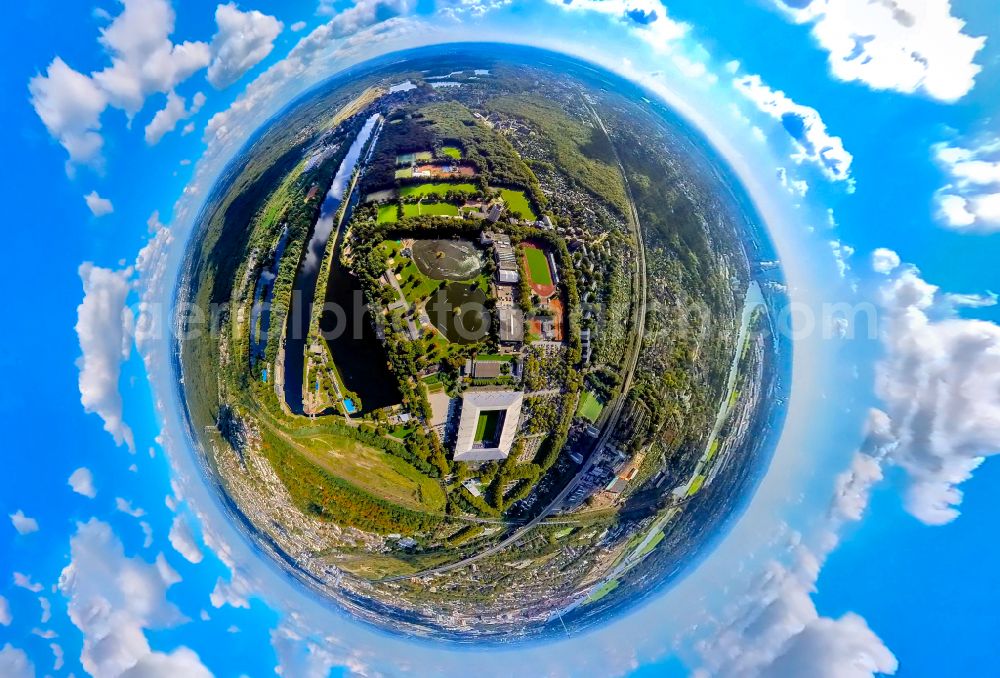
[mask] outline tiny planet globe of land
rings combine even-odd
[[[508,642],[579,632],[646,600],[696,566],[746,504],[765,471],[782,420],[787,349],[770,320],[782,294],[781,272],[765,229],[731,170],[697,130],[641,87],[585,62],[550,52],[506,45],[448,45],[390,55],[353,67],[293,101],[251,138],[218,180],[189,241],[178,286],[178,379],[195,450],[229,514],[265,556],[294,576],[314,595],[383,630],[457,642]],[[212,331],[189,332],[196,316],[181,309],[225,309],[204,315]]]

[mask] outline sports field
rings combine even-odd
[[[576,414],[582,418],[594,423],[600,415],[604,406],[589,390],[582,395]]]
[[[524,192],[519,190],[505,189],[501,189],[501,195],[510,212],[520,216],[523,219],[535,222],[538,218],[531,206]]]
[[[418,196],[422,197],[434,195],[443,196],[450,192],[475,193],[477,189],[476,186],[470,183],[452,183],[438,182],[400,187],[399,192],[400,197]]]
[[[454,159],[462,159],[462,150],[454,146],[444,146],[442,149],[442,153],[447,156]]]
[[[403,209],[404,217],[410,218],[423,215],[442,216],[459,216],[459,208],[455,205],[447,203],[411,203],[403,205]],[[382,222],[381,213],[378,221]]]
[[[499,409],[492,411],[484,411],[479,413],[474,441],[475,443],[491,442],[496,439],[497,429],[502,413]]]
[[[536,247],[526,246],[524,250],[527,262],[528,272],[532,282],[541,286],[551,286],[553,283],[552,277],[547,258],[544,252]]]

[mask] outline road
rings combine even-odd
[[[646,254],[638,217],[627,176],[616,149],[602,120],[594,109],[588,106],[595,120],[610,142],[625,187],[629,205],[629,215],[630,227],[637,250],[637,265],[633,279],[633,288],[638,294],[638,302],[634,305],[632,324],[634,328],[630,350],[626,359],[621,390],[610,407],[604,408],[606,416],[600,436],[592,452],[574,477],[538,515],[493,546],[457,562],[443,565],[416,573],[385,578],[377,581],[388,582],[435,575],[463,568],[475,562],[493,555],[514,544],[553,513],[572,492],[591,469],[600,457],[616,427],[633,381],[645,330],[645,320],[647,304]]]

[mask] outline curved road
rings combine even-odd
[[[637,212],[635,208],[628,179],[613,142],[603,122],[594,109],[588,105],[591,113],[611,145],[625,187],[629,205],[630,228],[637,248],[637,266],[633,279],[634,289],[638,290],[639,298],[633,309],[633,327],[637,329],[632,334],[632,344],[626,361],[625,374],[620,392],[611,406],[605,409],[606,419],[597,443],[586,461],[574,477],[538,515],[493,546],[464,559],[415,573],[390,577],[374,581],[382,583],[429,576],[463,568],[477,561],[493,555],[514,544],[556,510],[598,460],[611,437],[621,415],[627,394],[631,387],[644,335],[647,303],[646,270],[646,255]]]

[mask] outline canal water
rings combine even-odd
[[[308,335],[312,306],[318,276],[326,247],[335,227],[350,219],[349,208],[338,221],[340,207],[362,152],[380,120],[380,114],[373,114],[367,120],[350,147],[335,176],[320,208],[320,215],[314,227],[293,286],[292,299],[287,321],[284,364],[284,386],[286,403],[293,413],[299,414],[303,413],[302,383],[303,379],[305,345]]]

